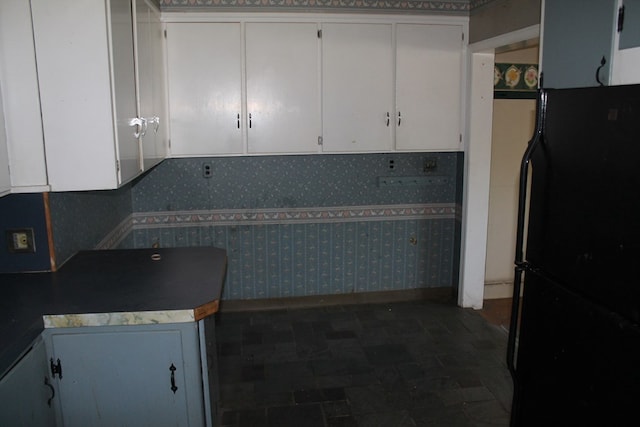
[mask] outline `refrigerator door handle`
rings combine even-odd
[[[516,236],[515,263],[515,271],[510,323],[507,347],[507,365],[515,382],[516,368],[515,359],[516,347],[519,325],[520,297],[522,277],[528,266],[524,259],[524,244],[525,218],[527,203],[528,178],[529,166],[532,154],[541,141],[544,125],[544,121],[546,110],[547,96],[547,92],[541,89],[538,94],[535,129],[534,134],[529,142],[522,159],[520,167],[517,223]]]

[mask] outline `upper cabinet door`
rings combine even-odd
[[[617,35],[618,45],[614,46],[611,83],[616,85],[629,84],[636,84],[640,83],[640,74],[638,71],[640,68],[640,0],[618,0],[618,8],[624,7],[622,14],[623,15],[622,22],[618,27]]]
[[[66,191],[116,188],[139,174],[141,168],[139,140],[129,122],[136,117],[136,98],[131,0],[111,0],[107,10],[104,0],[81,1],[63,0],[53,2],[46,0],[31,1],[48,177],[52,191]]]
[[[6,139],[5,124],[2,100],[3,102],[1,86],[0,89],[0,196],[7,194],[11,190],[11,185],[9,173],[9,166],[7,146]]]
[[[168,23],[167,30],[168,72],[171,146],[171,155],[176,156],[200,156],[220,154],[240,154],[244,152],[242,134],[244,124],[241,106],[241,80],[242,72],[240,23]]]
[[[396,28],[396,112],[395,116],[396,134],[396,150],[460,150],[462,67],[462,26],[455,25],[398,24]]]
[[[109,0],[111,25],[110,29],[112,60],[114,101],[117,138],[117,155],[120,165],[120,176],[118,185],[130,181],[142,171],[142,158],[140,140],[130,123],[131,119],[138,118],[136,90],[133,21],[133,17],[131,0]]]
[[[322,108],[323,126],[323,151],[340,152],[387,151],[392,149],[394,119],[393,96],[393,67],[392,24],[341,23],[324,23],[322,27],[322,86],[323,104]]]
[[[0,88],[2,92],[7,143],[10,157],[9,162],[12,166],[11,179],[12,191],[17,192],[48,191],[40,101],[39,97],[30,2],[23,0],[0,0]]]
[[[318,151],[318,139],[320,132],[319,44],[317,23],[247,23],[245,31],[246,49],[247,139],[249,153],[305,153]]]
[[[143,169],[147,170],[165,158],[168,146],[167,125],[163,47],[163,31],[160,19],[160,12],[148,3],[148,0],[135,0],[136,28],[136,72],[138,92],[138,116],[145,120],[142,137]]]
[[[542,61],[541,68],[543,88],[564,88],[598,86],[596,73],[604,56],[606,63],[599,71],[599,80],[606,85],[610,80],[610,73],[614,27],[617,0],[605,0],[585,2],[584,0],[545,0],[542,27]]]
[[[640,48],[640,0],[619,0],[619,7],[624,7],[623,12],[623,21],[621,25],[618,25],[620,34],[619,39],[619,49],[623,49]]]

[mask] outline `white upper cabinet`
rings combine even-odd
[[[147,170],[163,160],[167,156],[168,142],[166,103],[166,91],[164,65],[163,27],[160,18],[160,12],[146,0],[135,0],[136,32],[136,73],[138,93],[138,117],[144,119],[142,141],[143,169]]]
[[[72,0],[51,1],[45,0],[35,0],[31,2],[48,178],[52,191],[92,190],[116,188],[137,176],[144,169],[141,154],[145,121],[138,114],[134,48],[134,19],[131,0],[90,0],[79,2]]]
[[[0,197],[10,192],[11,186],[9,171],[9,164],[7,148],[4,116],[2,102],[2,89],[0,86]]]
[[[394,117],[396,128],[396,149],[417,151],[426,150],[461,150],[461,132],[462,120],[461,113],[462,77],[462,26],[456,25],[397,24],[396,29],[396,112]]]
[[[240,23],[167,23],[167,43],[171,155],[176,157],[227,154],[240,154],[244,152],[242,134],[244,126],[241,98],[241,80],[242,72]]]
[[[195,156],[223,154],[317,152],[320,133],[319,65],[317,23],[254,23],[244,24],[236,23],[167,23],[167,37],[171,131],[171,152],[173,156]]]
[[[30,2],[23,0],[0,0],[0,88],[2,92],[7,147],[11,169],[11,186],[13,192],[35,192],[48,190],[37,75],[33,38]]]
[[[293,15],[289,18],[266,15],[234,16],[168,13],[163,19],[167,22],[167,37],[171,157],[222,155],[390,152],[395,151],[462,151],[464,65],[466,20],[453,18],[409,18],[330,15]]]
[[[115,188],[137,174],[140,169],[138,142],[128,121],[136,117],[135,85],[131,7],[129,0],[115,0],[110,2],[111,10],[106,10],[104,0],[95,0],[79,2],[71,0],[59,1],[33,0],[32,9],[49,183],[53,191]]]
[[[314,23],[247,23],[245,28],[247,114],[248,126],[247,137],[249,153],[297,153],[318,152],[318,138],[320,134],[320,90],[319,83],[318,26]]]
[[[640,74],[638,71],[640,68],[640,0],[617,0],[617,5],[618,21],[622,18],[622,22],[616,30],[614,36],[614,43],[612,55],[611,76],[611,84],[616,85],[640,84]]]
[[[344,23],[323,23],[322,28],[322,84],[323,150],[333,152],[388,151],[392,149],[394,119],[393,92],[393,63],[392,24]]]

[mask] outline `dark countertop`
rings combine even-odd
[[[94,313],[117,313],[185,310],[194,310],[196,320],[217,311],[226,269],[226,252],[222,249],[210,247],[176,248],[82,251],[77,253],[58,272],[48,273],[0,274],[0,361],[0,374],[4,373],[44,329],[43,315],[64,315]]]

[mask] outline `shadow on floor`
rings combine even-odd
[[[216,321],[220,394],[220,419],[223,426],[313,427],[346,426],[448,426],[508,426],[512,384],[505,362],[507,335],[505,328],[487,321],[483,313],[440,302],[415,301],[381,304],[366,304],[283,310],[218,313]]]

